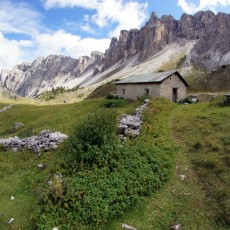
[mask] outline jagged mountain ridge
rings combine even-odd
[[[104,57],[103,53],[97,51],[93,51],[90,57],[86,56],[83,56],[78,59],[60,55],[50,55],[45,58],[38,57],[34,62],[30,63],[24,63],[17,65],[11,70],[2,70],[0,76],[0,80],[5,87],[15,92],[21,96],[27,96],[31,97],[43,91],[53,87],[57,84],[60,84],[75,78],[79,76],[83,73],[88,69],[96,67],[101,65]]]
[[[193,64],[200,68],[210,71],[221,65],[230,64],[230,14],[220,13],[216,15],[210,11],[201,11],[193,15],[183,14],[178,22],[171,16],[163,16],[159,19],[154,12],[151,15],[150,19],[141,30],[131,30],[129,31],[125,30],[121,31],[119,39],[115,38],[112,38],[109,49],[105,53],[105,61],[104,68],[106,69],[117,62],[122,59],[126,59],[135,54],[140,53],[140,62],[150,57],[160,51],[167,45],[180,39],[196,40],[196,44],[192,50],[188,60],[190,64]]]
[[[39,58],[31,63],[23,63],[16,66],[11,70],[2,70],[0,77],[0,82],[6,87],[22,96],[27,96],[31,97],[53,87],[64,85],[72,88],[78,85],[86,86],[104,80],[106,75],[102,73],[116,65],[119,70],[122,68],[124,61],[130,68],[150,58],[155,58],[155,55],[163,51],[166,46],[176,43],[180,44],[182,40],[190,44],[194,40],[194,45],[186,52],[187,58],[186,62],[187,66],[193,66],[196,68],[209,71],[214,70],[219,66],[230,64],[230,14],[219,13],[216,15],[210,11],[202,11],[192,15],[183,14],[180,20],[176,20],[171,16],[163,16],[159,19],[153,11],[149,20],[142,29],[122,30],[118,39],[114,37],[111,41],[109,48],[103,54],[99,52],[92,52],[90,57],[85,56],[75,59],[68,57],[55,55],[51,55],[45,58]],[[95,75],[100,76],[94,81]],[[137,57],[135,63],[133,57]]]

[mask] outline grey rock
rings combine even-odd
[[[136,138],[139,134],[140,136],[140,131],[142,123],[143,123],[142,118],[144,110],[146,109],[150,100],[148,100],[145,102],[146,103],[136,108],[135,113],[134,115],[130,115],[124,114],[122,115],[118,122],[118,132],[120,140],[125,141],[127,137],[128,138]]]
[[[14,123],[13,124],[11,130],[11,132],[15,132],[19,129],[23,127],[25,125],[22,123],[16,122]]]
[[[186,179],[186,175],[182,174],[180,175],[179,176],[182,181],[184,181]]]
[[[37,155],[39,155],[41,150],[47,151],[50,149],[56,149],[58,148],[58,144],[61,143],[68,138],[68,136],[59,132],[55,132],[53,133],[49,130],[42,130],[41,134],[37,136],[32,136],[27,138],[21,139],[17,136],[8,138],[9,139],[0,139],[0,144],[3,148],[7,150],[11,149],[15,152],[18,150],[23,150],[27,149],[31,150]]]
[[[14,222],[15,218],[12,218],[6,223],[11,224]]]
[[[41,170],[45,168],[43,167],[45,167],[43,163],[40,163],[36,166]]]
[[[137,137],[140,133],[140,130],[139,129],[135,129],[135,130],[130,128],[125,131],[125,136],[128,137],[133,138]]]
[[[16,148],[12,148],[12,152],[15,153],[16,153],[18,149],[15,147]]]
[[[176,230],[180,230],[181,228],[181,224],[176,224],[172,226],[171,229]]]

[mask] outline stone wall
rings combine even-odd
[[[36,155],[40,154],[40,150],[47,151],[51,149],[55,149],[58,148],[58,144],[62,143],[64,140],[68,138],[68,136],[59,132],[55,132],[53,133],[49,130],[42,130],[41,134],[39,135],[21,139],[17,136],[8,138],[9,139],[0,139],[0,146],[6,150],[11,150],[15,152],[19,150],[27,150],[25,149],[32,150]]]

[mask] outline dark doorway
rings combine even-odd
[[[177,88],[173,88],[172,95],[172,101],[176,103],[178,98],[178,89]]]

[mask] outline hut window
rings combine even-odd
[[[125,95],[125,89],[122,89],[122,94]]]
[[[148,97],[149,93],[149,89],[145,89],[145,95],[147,95]]]

